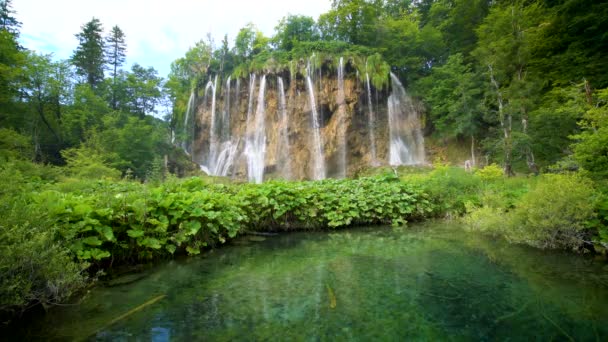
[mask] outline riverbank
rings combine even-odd
[[[336,229],[359,225],[386,225],[401,226],[410,221],[420,221],[431,218],[463,218],[470,230],[541,248],[553,248],[602,253],[605,240],[605,198],[592,182],[578,175],[549,175],[533,178],[503,178],[499,168],[489,167],[471,174],[457,168],[438,167],[421,170],[408,168],[356,179],[293,182],[273,181],[262,184],[233,184],[205,178],[171,179],[155,184],[142,184],[138,182],[71,179],[34,176],[24,173],[4,172],[3,176],[13,180],[3,194],[5,206],[2,226],[3,244],[2,310],[9,317],[36,303],[49,306],[62,302],[85,287],[96,274],[118,266],[171,258],[180,254],[195,255],[223,244],[244,232],[290,231],[316,229]]]

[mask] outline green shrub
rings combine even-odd
[[[481,180],[486,182],[491,181],[495,181],[500,179],[504,176],[504,172],[501,167],[495,164],[490,164],[481,169],[479,169],[475,171],[475,175],[478,176]]]
[[[595,193],[592,182],[587,179],[574,175],[556,175],[548,174],[543,176],[538,185],[524,196],[514,212],[514,230],[520,234],[520,239],[530,244],[543,248],[574,248],[582,245],[585,235],[586,222],[594,217],[594,207]]]
[[[22,225],[8,226],[0,223],[0,257],[0,314],[7,316],[18,314],[32,305],[41,304],[46,307],[59,303],[65,302],[72,294],[81,289],[87,284],[87,277],[84,271],[87,265],[82,263],[75,262],[73,257],[69,250],[53,239],[53,234],[48,228],[26,223]]]
[[[590,180],[577,175],[557,174],[547,174],[539,178],[537,182],[528,180],[518,186],[512,182],[505,182],[505,187],[495,185],[487,188],[482,198],[483,206],[479,208],[474,208],[465,220],[471,229],[498,236],[502,236],[513,242],[524,243],[541,248],[557,248],[572,249],[582,246],[584,241],[588,241],[593,232],[588,229],[590,220],[594,218],[596,209],[595,204],[596,193]],[[531,190],[526,189],[528,184],[532,185]]]
[[[479,178],[473,176],[461,168],[445,166],[438,166],[431,173],[424,175],[410,175],[403,178],[404,182],[412,182],[419,185],[424,192],[428,195],[432,202],[433,206],[433,215],[437,217],[458,217],[466,213],[468,207],[480,206],[480,197],[482,188],[482,184]]]

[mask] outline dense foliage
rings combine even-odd
[[[0,167],[1,175],[11,184],[2,191],[0,230],[3,243],[0,295],[4,312],[24,308],[33,303],[54,304],[87,284],[87,278],[95,272],[122,265],[140,263],[181,254],[196,255],[208,248],[219,246],[242,234],[310,229],[333,229],[355,225],[388,224],[399,226],[409,221],[430,218],[466,218],[471,229],[539,247],[560,248],[601,252],[608,244],[606,199],[592,181],[579,175],[549,175],[533,180],[518,178],[504,178],[499,166],[490,166],[470,174],[459,168],[438,166],[431,171],[402,173],[399,178],[392,170],[378,175],[353,179],[300,182],[271,181],[260,185],[217,182],[212,178],[170,178],[163,182],[143,183],[127,180],[73,178],[79,166],[73,164],[72,169],[37,166],[27,161],[14,160]]]

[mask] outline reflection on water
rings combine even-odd
[[[283,235],[256,242],[244,238],[233,245],[209,253],[204,257],[170,262],[159,267],[142,280],[122,286],[94,289],[79,307],[63,308],[51,313],[45,321],[31,327],[28,338],[39,339],[148,340],[370,340],[382,339],[491,340],[608,340],[608,267],[580,256],[539,251],[480,238],[444,222],[394,230],[387,228],[361,229],[328,233],[296,233]],[[144,304],[159,295],[167,295],[161,300],[149,305]]]

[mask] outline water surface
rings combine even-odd
[[[608,265],[585,257],[566,253],[546,252],[486,239],[465,231],[455,225],[441,222],[396,229],[378,227],[330,232],[294,233],[261,239],[244,237],[234,243],[200,257],[166,263],[155,268],[143,279],[125,285],[95,289],[77,306],[52,311],[44,321],[31,325],[29,338],[41,339],[189,341],[196,340],[432,340],[608,340]]]

